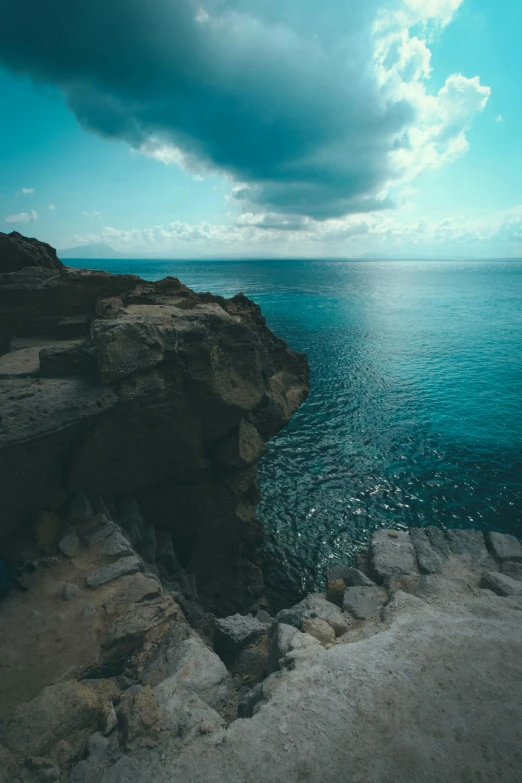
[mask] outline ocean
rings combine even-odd
[[[259,469],[262,497],[258,512],[266,533],[263,558],[269,591],[297,598],[304,592],[323,587],[326,565],[346,563],[378,528],[436,525],[442,528],[474,528],[522,535],[522,261],[346,261],[336,260],[160,261],[121,260],[67,261],[71,265],[134,273],[152,281],[171,274],[193,289],[228,296],[241,291],[259,303],[270,327],[293,348],[307,353],[311,369],[311,394],[287,428],[271,441]]]

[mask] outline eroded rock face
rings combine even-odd
[[[55,249],[49,245],[32,238],[26,237],[15,231],[8,234],[0,232],[0,272],[9,272],[18,271],[28,266],[59,270],[63,268],[62,262],[58,259]]]
[[[49,263],[31,264],[51,252],[31,239],[33,254],[24,266],[10,269],[7,261],[0,260],[0,298],[0,342],[8,352],[0,357],[0,504],[2,508],[0,538],[30,522],[42,509],[57,510],[79,490],[91,497],[101,496],[116,508],[129,495],[137,498],[147,522],[172,534],[176,553],[187,570],[196,574],[200,596],[212,608],[226,613],[249,606],[263,591],[262,579],[254,554],[263,537],[254,510],[259,498],[256,463],[264,451],[264,443],[281,429],[306,397],[309,384],[307,358],[292,351],[268,329],[258,306],[240,294],[229,300],[207,294],[196,294],[172,277],[150,284],[134,276],[72,269]]]

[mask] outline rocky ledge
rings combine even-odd
[[[263,581],[255,556],[263,536],[254,511],[259,497],[256,463],[265,451],[265,442],[284,426],[307,395],[309,384],[307,358],[293,351],[268,328],[258,306],[241,294],[230,299],[193,292],[171,276],[152,284],[132,275],[119,275],[64,267],[50,246],[14,233],[0,237],[0,540],[17,534],[43,510],[63,516],[69,500],[80,490],[89,494],[96,506],[101,495],[117,516],[130,495],[137,499],[154,531],[165,531],[174,538],[175,553],[185,568],[197,577],[200,596],[209,608],[222,612],[248,607],[263,594]],[[155,540],[142,543],[142,555],[153,562]]]
[[[86,495],[78,495],[68,511],[69,527],[58,543],[58,555],[45,558],[25,581],[32,588],[27,594],[12,594],[0,605],[1,647],[5,675],[0,684],[0,780],[45,783],[173,783],[180,780],[249,783],[253,781],[335,783],[340,779],[383,782],[389,781],[520,780],[519,726],[522,719],[522,543],[512,536],[467,530],[443,531],[436,528],[378,531],[353,563],[329,569],[326,592],[309,595],[303,601],[272,616],[266,609],[214,619],[173,584],[161,580],[133,546],[131,533],[101,512],[94,514]],[[145,526],[134,500],[124,519]],[[34,531],[38,537],[49,531],[49,518],[42,518]],[[25,627],[35,640],[37,653],[22,640]]]

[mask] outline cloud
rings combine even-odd
[[[54,211],[56,210],[56,206],[52,203],[49,203],[48,205],[48,209],[52,211]]]
[[[83,210],[85,211],[82,211],[82,214],[87,217],[100,217],[102,213],[98,210],[88,211]]]
[[[21,190],[21,194],[24,195],[30,195],[34,193],[35,192],[35,188],[22,188]]]
[[[474,76],[451,75],[437,95],[429,93],[430,40],[456,13],[463,0],[227,0],[94,0],[87,2],[24,0],[1,0],[0,60],[10,69],[59,86],[71,109],[84,126],[106,137],[123,139],[134,149],[168,164],[178,165],[199,175],[218,170],[233,180],[232,200],[239,211],[285,214],[327,219],[353,213],[367,213],[392,206],[400,183],[411,181],[420,171],[447,163],[467,151],[466,131],[486,103],[490,91]]]
[[[503,116],[502,114],[498,114],[495,121],[498,123],[502,122],[503,120]]]
[[[522,204],[484,217],[454,214],[440,220],[430,220],[424,217],[410,217],[407,210],[355,214],[319,221],[303,216],[283,216],[278,213],[243,213],[227,223],[213,224],[204,221],[197,224],[174,221],[165,226],[159,225],[147,228],[125,229],[108,226],[98,232],[73,236],[72,244],[108,243],[122,254],[146,256],[181,257],[215,256],[294,257],[298,255],[317,257],[326,256],[357,257],[373,252],[390,256],[403,253],[437,257],[455,253],[461,256],[522,256]]]
[[[24,212],[7,216],[5,219],[5,222],[12,223],[24,223],[33,222],[38,219],[37,213],[33,210],[29,212]]]

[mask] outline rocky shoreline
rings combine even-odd
[[[11,590],[0,603],[0,780],[45,783],[170,783],[336,782],[343,778],[365,783],[500,779],[516,783],[522,761],[517,730],[522,720],[522,543],[510,535],[434,528],[377,531],[351,564],[333,567],[325,575],[327,588],[275,613],[266,599],[257,553],[263,535],[254,513],[258,497],[256,464],[267,440],[283,427],[308,394],[308,362],[270,332],[257,306],[240,294],[231,300],[192,292],[172,277],[152,284],[133,276],[67,269],[48,245],[13,234],[0,236],[0,541],[2,561],[8,570],[23,562],[16,575],[23,592]]]

